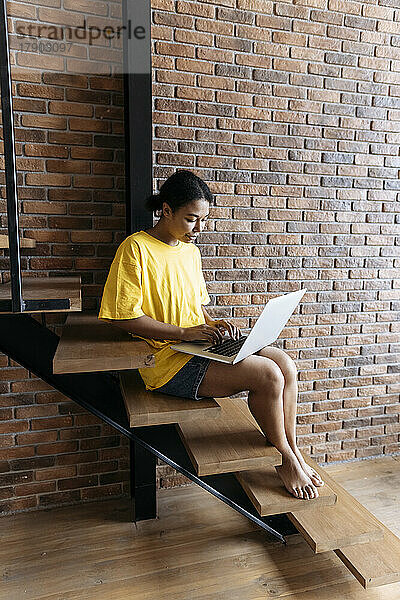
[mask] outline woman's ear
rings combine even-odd
[[[173,213],[171,207],[165,202],[163,202],[162,208],[162,212],[161,216],[165,216],[167,218],[171,217]]]

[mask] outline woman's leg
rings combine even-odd
[[[274,347],[265,347],[256,354],[264,356],[274,361],[282,371],[285,381],[283,392],[283,406],[285,426],[285,431],[289,444],[299,461],[302,468],[311,479],[314,485],[319,486],[323,485],[323,481],[317,472],[305,462],[297,445],[296,438],[296,426],[297,404],[298,393],[297,378],[297,370],[294,362],[285,352],[278,348]]]
[[[249,389],[248,401],[250,410],[268,439],[278,450],[282,455],[282,466],[277,467],[277,471],[288,491],[296,497],[307,499],[318,496],[318,491],[307,474],[302,469],[288,441],[285,430],[285,420],[283,406],[283,398],[284,378],[282,372],[275,362],[266,357],[254,355],[234,365],[211,361],[198,392],[199,396],[226,397]]]

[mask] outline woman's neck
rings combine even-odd
[[[163,227],[157,224],[153,227],[145,231],[150,235],[163,242],[171,246],[176,246],[180,243],[178,240],[165,231]]]

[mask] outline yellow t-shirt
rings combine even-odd
[[[179,241],[177,246],[171,246],[155,238],[145,231],[139,231],[126,238],[119,247],[112,263],[105,285],[98,318],[119,320],[136,318],[145,315],[162,322],[182,327],[191,327],[206,323],[201,307],[210,302],[202,271],[200,251],[196,245]],[[165,385],[193,356],[170,349],[170,345],[180,341],[153,339],[141,337],[148,343],[155,358],[155,367],[138,369],[148,391]]]

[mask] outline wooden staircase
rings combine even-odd
[[[178,420],[176,426],[198,474],[212,474],[233,472],[261,516],[285,513],[316,554],[333,550],[365,588],[400,581],[400,539],[395,536],[352,496],[329,476],[326,471],[306,456],[306,461],[318,471],[326,484],[319,488],[319,497],[311,500],[299,500],[287,493],[276,474],[274,466],[280,464],[280,455],[266,440],[243,400],[226,398],[216,400],[221,409],[216,415],[208,414],[206,418]],[[129,396],[130,403],[126,404],[130,419],[135,419],[135,398],[148,394],[147,408],[150,422],[163,420],[159,410],[161,394],[145,392],[143,383],[127,374],[121,374],[121,384],[125,399]],[[197,401],[185,400],[188,412],[196,410]],[[171,403],[183,400],[169,396]]]
[[[22,289],[24,300],[39,300],[43,299],[52,300],[69,299],[69,308],[58,308],[52,309],[40,307],[33,310],[28,310],[27,313],[48,313],[53,312],[72,313],[76,313],[80,312],[82,307],[81,286],[81,280],[80,276],[68,277],[22,277]],[[0,284],[0,301],[7,301],[11,302],[12,293],[11,288],[11,282]],[[13,314],[11,310],[1,311],[1,314]]]
[[[285,513],[316,554],[333,550],[363,586],[367,588],[400,581],[400,540],[318,465],[308,457],[304,459],[319,472],[325,483],[319,490],[319,497],[311,500],[302,500],[292,497],[281,484],[274,467],[281,462],[280,454],[267,441],[243,400],[227,398],[193,401],[154,392],[147,392],[139,374],[130,370],[120,373],[120,384],[130,425],[165,425],[174,423],[198,476],[213,476],[233,473],[261,517]],[[142,364],[149,360],[148,349],[140,358],[137,344],[142,342],[131,341],[129,355],[119,361],[127,366],[119,368],[132,369],[132,356]],[[56,353],[57,372],[62,372],[59,359],[67,346],[71,347],[71,330],[67,328],[66,347],[62,337]],[[93,360],[96,348],[96,335],[91,341],[91,348],[87,347],[88,335],[84,338],[85,354]],[[97,359],[97,370],[105,369],[105,361]],[[73,324],[77,316],[69,315],[69,326]],[[88,367],[88,360],[83,359],[83,363]],[[80,326],[81,336],[83,321]]]

